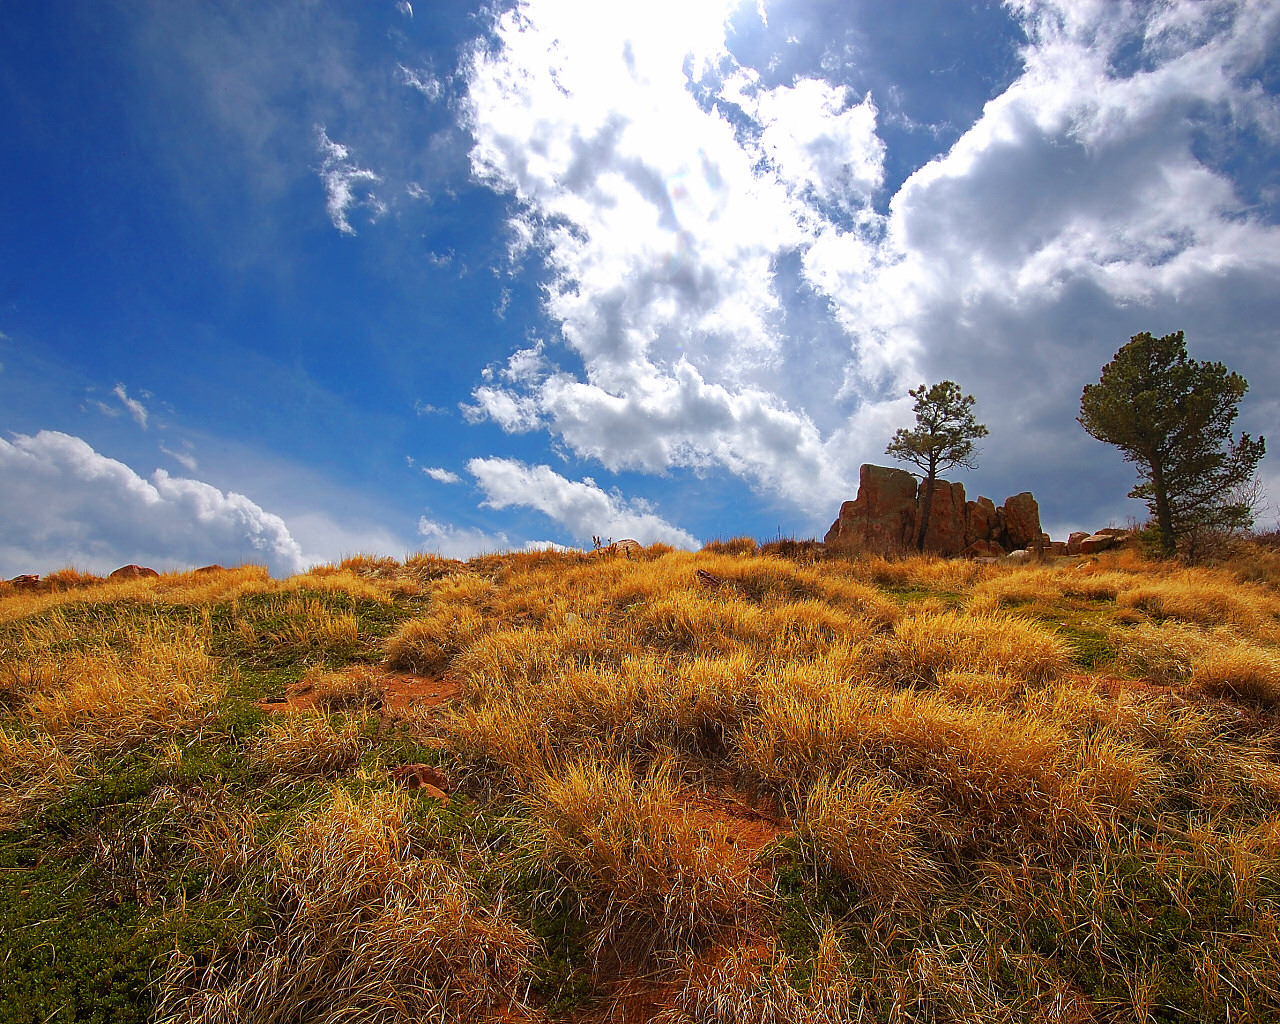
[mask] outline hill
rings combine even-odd
[[[1280,558],[1258,547],[1235,566],[1206,570],[1144,561],[1133,552],[1015,566],[938,559],[820,558],[807,544],[775,545],[765,554],[743,538],[691,554],[655,547],[622,554],[518,553],[469,560],[355,558],[278,582],[257,567],[106,582],[62,572],[49,593],[0,590],[0,1021],[637,1021],[677,1022],[1278,1020],[1280,1009]]]

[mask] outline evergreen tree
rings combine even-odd
[[[1120,449],[1125,459],[1138,465],[1143,477],[1129,496],[1145,501],[1158,526],[1163,552],[1168,555],[1176,553],[1178,540],[1203,529],[1236,529],[1252,525],[1252,506],[1244,495],[1265,452],[1265,438],[1251,439],[1247,433],[1233,439],[1231,429],[1248,382],[1221,363],[1189,359],[1182,330],[1157,339],[1145,332],[1134,336],[1103,369],[1098,383],[1084,387],[1078,420],[1089,434]]]
[[[972,395],[964,395],[958,384],[947,379],[930,387],[924,384],[908,392],[915,399],[914,410],[917,426],[912,430],[898,428],[885,453],[921,468],[925,481],[925,493],[916,542],[917,551],[923,551],[938,472],[957,465],[972,468],[977,452],[974,441],[989,434],[987,427],[976,422],[971,409],[976,401]]]

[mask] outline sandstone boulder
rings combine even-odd
[[[955,554],[965,548],[966,520],[966,504],[963,484],[936,480],[930,507],[929,520],[925,534],[924,551],[945,555]],[[919,486],[915,508],[922,514],[925,501],[926,483],[922,481]],[[919,520],[915,519],[917,530]]]
[[[1006,499],[1003,507],[1005,524],[1005,531],[1009,547],[1015,549],[1024,548],[1041,543],[1042,531],[1039,516],[1038,504],[1031,492],[1022,492]]]
[[[1079,550],[1080,554],[1088,555],[1111,549],[1119,546],[1129,539],[1131,535],[1130,530],[1106,529],[1097,532],[1081,541]]]
[[[108,578],[117,580],[158,577],[159,573],[153,569],[133,564],[120,567],[110,573]]]
[[[1052,541],[1045,546],[1044,553],[1049,556],[1054,557],[1065,556],[1069,554],[1067,542],[1059,541]]]
[[[227,571],[224,567],[218,564],[209,565],[200,567],[194,570],[194,574],[207,574],[218,573]]]
[[[1031,561],[1032,557],[1032,553],[1025,549],[1015,550],[1004,556],[1002,561],[1009,564],[1025,564]]]
[[[33,574],[23,574],[14,577],[7,582],[17,590],[29,591],[44,589],[39,575]]]
[[[824,538],[824,544],[835,549],[887,554],[905,550],[913,541],[916,516],[917,481],[913,475],[903,470],[864,464],[861,468],[857,499],[842,503],[839,517]]]
[[[983,539],[978,539],[971,543],[961,552],[962,556],[972,558],[996,558],[1004,555],[1006,551],[996,542]]]
[[[966,503],[965,545],[969,545],[978,540],[988,540],[997,533],[997,508],[992,500],[980,495],[976,500]]]
[[[1070,534],[1067,543],[1067,550],[1068,554],[1075,555],[1080,553],[1081,543],[1091,535],[1083,531],[1075,531]]]

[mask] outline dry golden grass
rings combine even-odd
[[[70,784],[96,752],[155,742],[211,715],[223,688],[200,635],[190,630],[162,633],[152,629],[138,628],[126,632],[117,648],[103,644],[62,656],[28,654],[0,665],[9,710],[0,719],[0,825],[7,824]],[[55,619],[46,629],[46,637],[68,634],[71,626]]]
[[[435,857],[414,852],[406,797],[398,792],[377,792],[360,801],[337,789],[329,806],[302,824],[280,849],[272,880],[271,937],[246,936],[241,948],[202,966],[178,952],[171,956],[155,1020],[239,1024],[293,1020],[330,1022],[511,1021],[534,1017],[521,995],[535,941],[497,907],[486,906],[464,874]]]
[[[1054,1020],[1093,1010],[1115,1020],[1182,1011],[1200,1019],[1267,1019],[1257,1008],[1280,1004],[1271,972],[1280,953],[1280,602],[1273,587],[1235,571],[1146,563],[1135,552],[1019,567],[937,559],[790,560],[736,538],[693,554],[654,547],[634,554],[534,552],[471,559],[353,557],[284,582],[252,568],[109,584],[70,579],[66,591],[0,597],[0,625],[19,621],[0,663],[0,827],[23,818],[99,768],[101,754],[150,744],[157,771],[184,778],[195,768],[187,750],[237,666],[214,664],[208,650],[237,652],[259,690],[304,676],[319,710],[236,727],[233,750],[251,787],[286,795],[291,781],[343,777],[352,790],[387,784],[360,762],[431,743],[460,795],[446,812],[416,810],[405,792],[336,793],[281,844],[264,841],[267,818],[214,787],[161,786],[149,797],[217,887],[254,873],[269,886],[269,926],[209,960],[171,959],[159,1020],[313,1020],[536,1019],[527,991],[544,954],[502,905],[514,885],[522,915],[568,914],[587,935],[574,971],[645,960],[670,995],[657,1019],[739,1022],[890,1020]],[[449,678],[453,702],[412,713],[392,748],[366,717],[382,699],[374,675],[353,669],[373,647],[368,629],[410,613],[380,647],[389,668]],[[731,788],[782,836],[755,865],[693,797],[701,788]],[[145,873],[137,841],[104,835],[97,865],[114,878]],[[515,838],[514,872],[504,877],[499,856]],[[182,627],[145,625],[182,608]]]
[[[540,866],[556,873],[597,923],[591,946],[597,956],[606,945],[638,953],[648,942],[680,947],[745,919],[758,907],[762,885],[742,864],[723,834],[700,824],[681,807],[678,769],[671,761],[656,763],[637,779],[629,764],[577,759],[535,778],[522,800],[529,813],[519,828],[526,855]]]
[[[358,764],[362,753],[370,745],[361,735],[362,716],[342,715],[336,728],[328,716],[300,713],[280,716],[272,720],[266,728],[248,741],[248,755],[251,768],[264,776],[277,779],[330,777],[353,770]]]
[[[1275,652],[1262,650],[1253,645],[1237,644],[1212,651],[1196,661],[1191,672],[1192,683],[1200,691],[1210,695],[1235,697],[1269,708],[1280,708],[1280,657]]]

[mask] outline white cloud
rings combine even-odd
[[[149,413],[141,401],[129,397],[123,384],[117,383],[112,392],[119,400],[137,424],[145,430],[147,426]]]
[[[357,196],[357,188],[380,183],[382,178],[373,171],[356,166],[346,147],[329,139],[324,126],[317,124],[315,128],[317,148],[321,156],[320,176],[326,190],[326,209],[335,228],[345,234],[354,235],[355,231],[347,216],[351,209],[362,206],[368,208],[375,219],[386,211],[386,205],[365,187],[362,196]]]
[[[423,515],[419,520],[418,533],[424,540],[424,548],[447,557],[466,559],[482,554],[508,551],[512,545],[504,532],[490,533],[478,529],[457,527],[437,522]]]
[[[409,0],[397,0],[396,7],[399,12],[406,17],[412,19],[413,17],[413,9]]]
[[[180,464],[189,472],[196,472],[198,469],[198,464],[196,458],[188,451],[181,451],[170,449],[164,445],[160,445],[160,450],[164,453],[168,455]]]
[[[403,65],[399,65],[400,78],[403,83],[421,94],[430,101],[435,102],[441,96],[443,89],[441,82],[428,71],[415,71]]]
[[[443,484],[456,484],[461,482],[461,478],[456,474],[441,467],[423,467],[422,472],[429,477]]]
[[[617,493],[606,492],[588,478],[580,482],[567,479],[545,465],[529,466],[515,460],[500,458],[471,459],[467,467],[486,496],[485,504],[497,510],[515,506],[535,509],[565,527],[574,537],[584,542],[593,536],[610,537],[616,540],[629,537],[645,543],[661,542],[684,548],[697,548],[699,543],[691,534],[665,521],[642,500],[627,501]]]
[[[1080,389],[1132,332],[1186,328],[1195,353],[1198,329],[1215,358],[1253,360],[1254,406],[1275,402],[1280,382],[1261,354],[1275,343],[1265,326],[1280,316],[1280,229],[1246,203],[1226,163],[1203,155],[1243,131],[1275,149],[1280,140],[1280,104],[1258,82],[1280,32],[1280,7],[1262,1],[1148,4],[1021,0],[1008,6],[1028,31],[1022,71],[948,150],[909,176],[881,216],[870,202],[883,183],[885,153],[872,100],[813,77],[766,89],[755,71],[737,66],[725,46],[726,5],[700,4],[688,32],[671,33],[678,6],[615,6],[587,13],[567,0],[532,0],[496,22],[500,46],[472,54],[467,97],[474,175],[519,201],[512,237],[543,253],[550,273],[545,308],[584,367],[579,375],[553,366],[544,352],[480,383],[465,414],[519,433],[546,428],[576,454],[615,469],[724,468],[814,516],[850,494],[858,461],[880,461],[893,427],[909,419],[901,395],[919,381],[951,377],[975,392],[994,436],[984,457],[1009,490],[1032,486],[1078,504],[1113,486],[1121,465],[1100,457],[1073,422]],[[802,331],[785,327],[801,300],[777,270],[788,258],[846,337],[844,348],[814,348]]]
[[[210,563],[265,562],[276,576],[298,572],[304,564],[301,548],[281,518],[267,512],[243,495],[223,491],[197,480],[173,477],[158,468],[148,481],[122,463],[99,454],[82,439],[54,431],[42,431],[33,436],[17,435],[12,443],[0,439],[0,563],[6,576],[21,572],[45,572],[68,565],[104,572],[133,561],[160,569]]]

